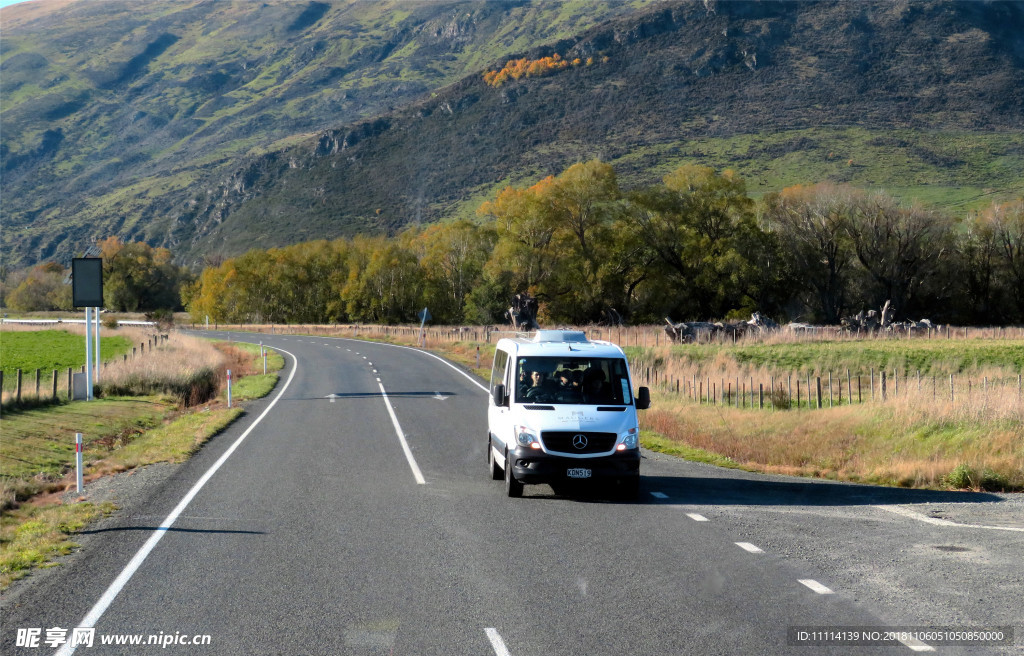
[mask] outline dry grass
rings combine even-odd
[[[116,362],[105,368],[98,386],[103,396],[137,396],[153,394],[167,394],[176,397],[182,405],[189,407],[202,403],[217,395],[223,383],[224,366],[227,359],[223,353],[205,340],[172,332],[166,340],[161,340],[158,346],[150,351],[124,361]]]

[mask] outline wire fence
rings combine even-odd
[[[9,370],[0,370],[0,403],[17,405],[26,402],[49,401],[73,398],[73,374],[86,372],[86,364],[79,367],[68,367],[64,369],[31,369],[24,371],[20,368]],[[101,363],[100,372],[113,362],[119,360],[126,362],[145,355],[167,341],[168,334],[159,334],[133,345],[130,353],[124,353],[119,358],[109,359]]]

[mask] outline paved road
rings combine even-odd
[[[1010,496],[902,491],[741,473],[645,452],[641,500],[624,504],[591,491],[528,486],[524,499],[509,499],[485,471],[486,394],[470,377],[438,359],[413,349],[341,339],[238,335],[234,339],[263,342],[288,353],[279,391],[249,407],[247,414],[158,487],[148,500],[106,521],[86,537],[87,547],[56,575],[49,571],[5,596],[1,649],[4,654],[52,653],[54,649],[15,647],[16,628],[79,627],[87,615],[95,617],[96,645],[75,654],[480,654],[551,656],[557,654],[784,654],[910,653],[915,643],[886,647],[799,647],[787,645],[787,626],[1011,626],[1024,635],[1024,532],[1002,529],[1024,528],[1024,504]],[[99,646],[101,635],[211,636],[208,646]],[[1022,647],[937,647],[936,653],[1021,653]],[[136,556],[131,577],[109,589]],[[220,466],[196,492],[195,485],[220,461]],[[156,530],[178,506],[171,528]]]

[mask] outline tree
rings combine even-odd
[[[33,311],[72,310],[72,290],[70,284],[63,284],[68,272],[57,262],[45,262],[12,275],[7,282],[10,290],[5,297],[6,306],[16,310],[26,312]]]
[[[982,219],[992,231],[998,250],[1001,273],[1016,304],[1016,321],[1024,320],[1024,198],[1012,202],[994,206],[984,213]]]
[[[683,166],[664,177],[664,185],[635,192],[630,198],[633,208],[630,214],[634,227],[643,237],[672,281],[672,294],[662,302],[663,312],[690,318],[722,317],[734,313],[748,313],[757,309],[759,278],[769,273],[755,264],[756,245],[768,242],[760,233],[753,211],[753,202],[747,197],[744,181],[728,170],[720,174],[707,167]]]
[[[99,242],[104,272],[104,304],[109,309],[117,311],[140,311],[160,309],[175,309],[181,307],[181,285],[190,278],[187,270],[174,265],[170,251],[164,248],[154,248],[143,242],[124,244],[116,236]]]
[[[422,282],[419,266],[415,256],[411,251],[392,240],[381,238],[357,238],[353,242],[353,252],[349,260],[349,273],[347,282],[341,293],[346,303],[347,312],[353,320],[375,323],[395,323],[412,321],[422,306]]]
[[[848,310],[852,294],[853,272],[856,265],[856,255],[847,228],[857,204],[858,192],[848,187],[839,187],[829,184],[820,184],[809,187],[799,186],[788,188],[766,199],[765,217],[780,240],[785,254],[797,273],[795,280],[807,295],[804,302],[812,308],[817,318],[828,324],[836,325]]]
[[[464,321],[466,303],[469,293],[478,283],[495,241],[494,230],[463,221],[432,225],[421,231],[414,229],[408,236],[411,248],[418,258],[424,281],[424,302],[430,309],[435,321],[441,323],[456,324]]]
[[[868,302],[873,306],[880,307],[889,299],[896,317],[905,317],[914,312],[926,312],[931,304],[927,300],[948,297],[952,281],[936,275],[944,264],[943,260],[951,250],[952,220],[945,215],[917,207],[901,208],[892,197],[882,194],[875,194],[861,200],[845,226],[858,259],[866,275],[865,286]]]

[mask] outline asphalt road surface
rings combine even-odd
[[[278,388],[135,505],[98,524],[83,536],[84,549],[63,564],[15,585],[4,597],[0,648],[4,654],[411,654],[525,656],[631,654],[899,654],[931,649],[940,654],[1024,653],[1024,503],[1010,495],[920,492],[749,474],[692,463],[644,451],[640,500],[628,504],[594,490],[527,486],[524,499],[508,499],[486,471],[486,393],[481,384],[455,366],[415,349],[342,339],[236,334],[234,340],[262,342],[287,354]],[[1012,627],[1017,634],[1012,646],[948,646],[910,638],[890,646],[798,646],[789,642],[797,628],[835,639],[837,632],[930,627],[949,629]],[[92,626],[93,647],[46,647],[47,630]],[[99,644],[135,636],[161,644],[133,646]],[[33,627],[41,630],[38,647],[16,646],[30,640]]]

